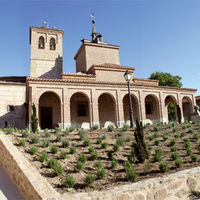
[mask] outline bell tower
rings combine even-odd
[[[61,78],[61,73],[63,72],[62,59],[63,52],[62,43],[63,35],[64,31],[62,30],[58,30],[54,28],[48,28],[48,27],[47,23],[46,26],[38,27],[30,27],[30,43],[31,47],[30,66],[30,77],[40,78],[59,79]]]

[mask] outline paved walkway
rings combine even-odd
[[[24,200],[24,199],[15,185],[10,179],[2,167],[0,165],[0,200]]]

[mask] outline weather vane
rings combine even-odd
[[[48,24],[48,18],[47,16],[44,22],[45,27],[46,27],[50,26]]]
[[[92,18],[92,23],[94,24],[95,23],[95,19],[94,12],[89,16]]]

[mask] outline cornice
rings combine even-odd
[[[62,84],[66,84],[70,83],[77,84],[81,86],[87,85],[104,86],[110,86],[123,87],[127,87],[127,83],[125,82],[114,82],[98,81],[84,80],[66,79],[49,79],[35,78],[29,77],[28,79],[27,77],[27,82],[32,83],[40,84],[41,83],[47,83],[51,84],[53,83]],[[130,83],[130,84],[133,88],[134,86],[139,87],[149,88],[164,89],[180,91],[185,91],[196,92],[197,90],[198,89],[188,88],[179,88],[175,87],[161,86],[156,86],[133,83]]]

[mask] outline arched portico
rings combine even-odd
[[[165,106],[166,116],[167,122],[172,121],[176,121],[177,119],[177,102],[174,96],[170,95],[168,95],[167,97],[166,95],[165,102]]]
[[[192,102],[190,98],[186,96],[185,95],[182,99],[182,105],[183,117],[188,119],[189,121],[191,119],[191,115],[193,111],[193,107]]]
[[[71,96],[70,102],[70,106],[71,124],[74,126],[79,128],[82,127],[83,123],[87,123],[88,124],[87,126],[89,129],[91,119],[90,114],[90,106],[89,99],[87,95],[81,92],[77,92]]]
[[[117,124],[116,107],[116,103],[114,98],[111,94],[107,93],[104,93],[100,95],[98,99],[98,104],[99,118],[99,122],[102,127],[104,127],[106,123],[106,122],[110,122],[116,125]]]
[[[150,94],[151,95],[147,95],[145,98],[145,108],[146,120],[151,120],[152,122],[156,122],[160,121],[160,113],[159,102],[158,98],[154,95]]]
[[[125,122],[130,121],[130,111],[129,100],[129,96],[130,95],[126,94],[123,99],[123,106],[124,116],[124,120]],[[131,95],[132,106],[133,110],[133,116],[134,122],[137,118],[138,120],[140,119],[139,114],[139,109],[138,100],[136,96],[135,95]]]
[[[39,122],[41,129],[45,129],[46,128],[50,129],[54,128],[59,124],[61,123],[61,102],[59,97],[56,93],[49,91],[42,94],[39,99]]]

